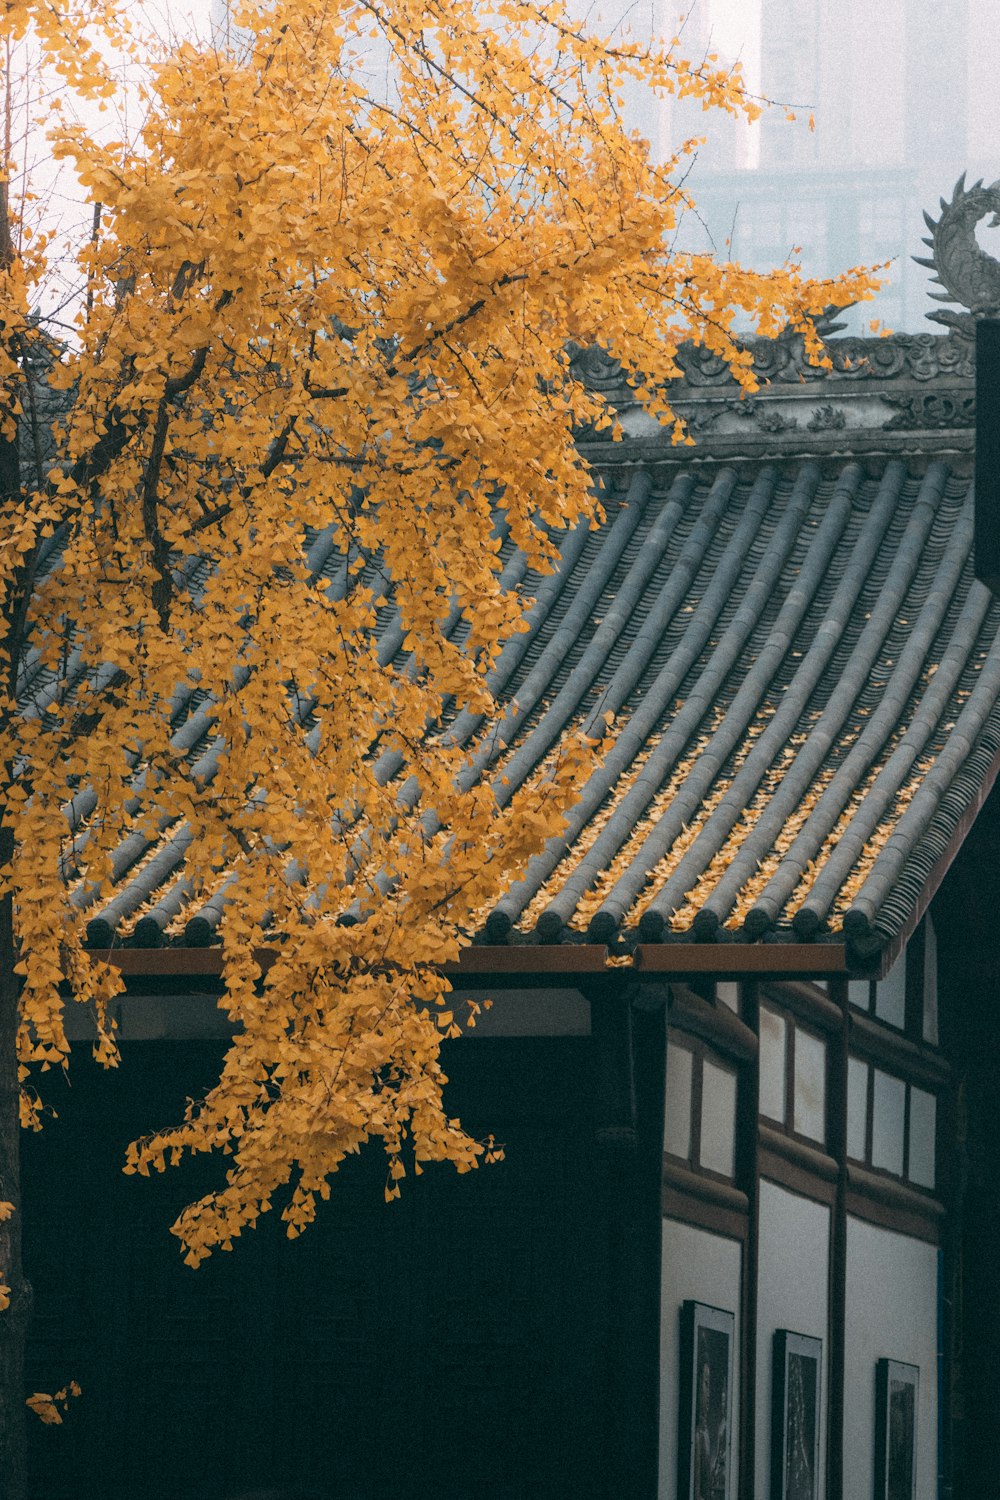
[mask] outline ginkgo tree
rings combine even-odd
[[[103,1062],[117,1061],[111,1001],[122,985],[112,952],[87,950],[86,929],[136,863],[174,841],[178,909],[218,896],[224,1005],[236,1032],[216,1084],[186,1115],[132,1146],[127,1171],[158,1169],[187,1152],[227,1152],[216,1192],[186,1210],[173,1227],[192,1266],[277,1206],[293,1235],[307,1226],[343,1157],[374,1137],[388,1154],[387,1195],[421,1162],[447,1160],[464,1172],[490,1153],[446,1113],[438,1048],[453,1024],[442,967],[560,823],[600,745],[571,739],[512,797],[493,753],[495,665],[520,634],[531,591],[502,565],[507,537],[537,573],[551,567],[566,527],[601,517],[599,487],[573,441],[581,427],[618,431],[603,398],[574,379],[566,347],[600,342],[631,373],[639,399],[682,440],[668,403],[681,343],[693,339],[719,354],[747,390],[754,378],[735,320],[768,335],[793,325],[820,360],[814,316],[864,296],[874,282],[860,270],[835,283],[804,280],[793,265],[767,275],[670,248],[685,199],[682,156],[661,166],[622,124],[622,89],[632,81],[752,118],[759,111],[736,69],[589,33],[555,0],[496,0],[486,17],[476,0],[257,0],[236,13],[233,47],[185,42],[158,51],[128,32],[103,0],[11,0],[0,16],[14,91],[19,55],[61,79],[43,124],[50,154],[68,159],[88,201],[87,231],[71,250],[81,283],[73,330],[56,341],[46,323],[47,238],[14,195],[19,163],[8,139],[0,217],[0,1274],[0,1466],[14,1498],[24,1493],[22,1353],[31,1304],[20,1263],[18,1127],[38,1125],[42,1069],[67,1064],[64,1004],[88,1007]],[[123,141],[71,120],[68,98],[112,98],[119,58],[140,69],[138,131]],[[35,398],[42,386],[63,412],[39,437]]]

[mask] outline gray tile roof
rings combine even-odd
[[[538,625],[531,674],[516,674],[508,689],[522,706],[500,732],[513,748],[505,770],[519,779],[567,726],[591,727],[610,709],[621,727],[616,747],[591,778],[565,837],[553,841],[487,920],[487,933],[496,939],[515,926],[552,941],[570,928],[603,942],[632,929],[646,942],[679,932],[707,938],[726,928],[760,938],[789,928],[802,938],[830,929],[890,938],[904,925],[965,810],[980,793],[1000,744],[1000,608],[971,576],[972,499],[969,478],[933,462],[921,475],[893,458],[873,473],[848,460],[823,473],[817,461],[765,465],[742,475],[727,466],[636,472],[622,507],[567,576],[566,616],[587,592],[589,616],[560,639],[558,606]]]
[[[761,421],[758,451],[727,434],[687,451],[644,440],[605,450],[606,523],[595,532],[583,525],[565,539],[558,572],[539,580],[505,543],[506,577],[537,595],[527,633],[510,641],[492,677],[504,714],[493,727],[463,712],[447,731],[462,742],[488,730],[474,766],[506,801],[570,731],[600,732],[609,713],[618,737],[603,763],[595,767],[563,837],[553,839],[485,920],[478,940],[492,943],[582,940],[620,944],[690,938],[808,939],[847,931],[856,953],[888,944],[911,924],[960,831],[993,779],[1000,753],[1000,604],[972,577],[972,498],[967,433],[940,432],[900,453],[899,421],[890,415],[891,438],[882,444],[850,430],[854,417],[818,428],[800,420],[791,439],[773,422]],[[192,899],[184,874],[185,828],[167,827],[149,844],[137,835],[118,851],[116,896],[101,909],[85,890],[75,899],[93,906],[92,943],[212,943],[231,880],[207,901]],[[204,707],[194,698],[179,706],[178,740],[210,779],[217,751]],[[336,587],[336,561],[318,537],[310,561]],[[382,660],[399,659],[403,640],[387,614]],[[86,793],[68,811],[85,838]],[[384,756],[378,774],[389,780],[401,766]],[[852,358],[845,375],[858,387],[858,367]]]

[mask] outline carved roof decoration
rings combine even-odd
[[[830,337],[825,347],[833,366],[828,370],[809,364],[801,336],[746,341],[759,390],[749,396],[741,391],[723,360],[705,348],[687,345],[678,354],[685,378],[669,391],[670,404],[696,442],[691,459],[785,457],[790,453],[860,457],[894,451],[911,458],[919,454],[972,453],[975,416],[974,343],[958,329],[946,333],[899,334],[886,337]],[[621,367],[601,348],[574,351],[573,374],[603,392],[616,408],[626,440],[620,454],[636,457],[663,444],[662,431],[636,400],[633,385]],[[581,445],[589,457],[612,456],[609,434],[581,433]]]
[[[958,303],[967,310],[966,314],[957,314],[949,309],[938,309],[927,313],[930,319],[946,324],[967,335],[973,332],[976,318],[997,315],[1000,310],[1000,262],[981,248],[976,237],[977,224],[988,218],[990,228],[1000,227],[1000,180],[985,188],[981,180],[966,188],[964,172],[956,184],[951,201],[940,199],[940,218],[935,221],[926,211],[924,217],[931,234],[923,242],[931,248],[931,257],[914,256],[914,261],[934,271],[933,281],[943,287],[943,291],[928,294],[937,301]]]

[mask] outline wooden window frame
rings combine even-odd
[[[738,1137],[742,1080],[739,1064],[706,1041],[687,1032],[679,1032],[676,1037],[668,1035],[668,1048],[678,1046],[692,1055],[689,1153],[686,1159],[664,1148],[664,1159],[694,1175],[730,1187],[737,1187],[739,1167]],[[702,1109],[704,1087],[703,1072],[706,1059],[734,1076],[736,1088],[733,1152],[734,1167],[732,1175],[727,1175],[702,1165],[700,1158],[701,1146]]]
[[[929,914],[923,917],[908,940],[900,960],[904,966],[904,1017],[902,1026],[897,1026],[876,1015],[877,985],[884,981],[869,981],[869,1002],[867,1007],[862,1007],[849,1000],[851,1014],[867,1016],[876,1026],[882,1027],[887,1035],[905,1039],[919,1046],[939,1051],[939,1044],[927,1042],[924,1037],[925,984],[927,960]]]
[[[865,1064],[868,1070],[864,1150],[864,1157],[848,1156],[847,1161],[888,1182],[901,1184],[913,1192],[934,1200],[938,1199],[941,1180],[941,1141],[944,1092],[924,1078],[917,1078],[886,1067],[880,1059],[852,1049],[850,1057]],[[875,1079],[875,1071],[880,1071],[904,1084],[903,1135],[903,1172],[898,1174],[875,1165],[872,1158],[873,1144]],[[910,1174],[911,1122],[911,1098],[914,1087],[931,1095],[935,1101],[934,1146],[934,1186],[930,1188],[912,1181]]]
[[[783,1121],[777,1121],[768,1115],[760,1115],[760,1123],[769,1131],[784,1135],[807,1151],[826,1156],[830,1137],[831,1040],[840,1024],[839,1012],[832,1016],[829,1011],[836,1011],[822,992],[814,992],[816,987],[804,983],[779,987],[774,985],[764,986],[760,1005],[781,1016],[785,1024],[785,1096]],[[820,1139],[795,1130],[796,1034],[800,1029],[824,1045],[824,1084],[823,1131]],[[803,1164],[809,1157],[802,1155]]]

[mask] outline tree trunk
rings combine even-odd
[[[31,1289],[24,1277],[22,1262],[22,1227],[19,1146],[19,1089],[16,1047],[19,985],[14,969],[16,957],[11,896],[0,896],[0,1200],[14,1205],[14,1213],[0,1224],[0,1280],[9,1288],[10,1306],[0,1314],[0,1473],[5,1500],[28,1500],[25,1425],[25,1343],[31,1312]],[[10,829],[0,827],[0,869],[9,857],[12,834]]]

